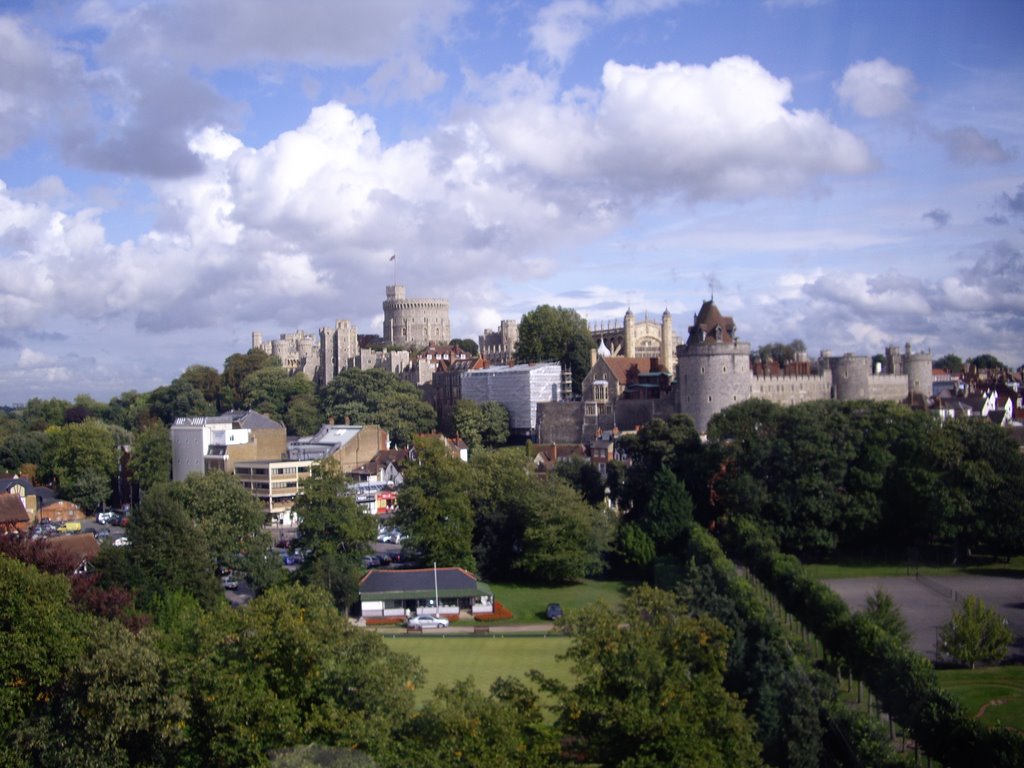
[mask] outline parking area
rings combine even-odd
[[[953,611],[966,595],[976,595],[1005,618],[1015,637],[1008,654],[1008,659],[1017,662],[1024,662],[1024,580],[998,576],[953,575],[949,576],[915,576],[873,577],[826,580],[827,584],[841,597],[851,610],[858,611],[865,607],[868,596],[880,587],[891,595],[902,613],[912,634],[912,648],[935,661],[939,628],[950,620]]]

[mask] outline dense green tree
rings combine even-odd
[[[216,409],[204,397],[201,391],[192,384],[179,378],[175,380],[169,385],[159,387],[148,393],[147,400],[151,413],[169,427],[178,417],[210,416],[216,414]]]
[[[436,414],[432,406],[424,400],[422,394],[416,386],[400,379],[391,372],[379,369],[365,370],[350,368],[341,372],[319,393],[320,410],[338,423],[379,425],[389,433],[393,445],[410,445],[414,435],[434,431],[437,423]]]
[[[346,477],[332,464],[322,463],[314,467],[311,476],[302,483],[302,494],[297,497],[293,510],[300,520],[299,532],[303,547],[310,551],[300,568],[299,576],[306,583],[318,586],[328,591],[340,609],[345,610],[358,599],[358,581],[362,574],[361,558],[372,550],[370,543],[377,533],[377,527],[373,518],[362,511],[348,491]]]
[[[1003,618],[976,596],[968,595],[959,610],[955,611],[950,621],[939,630],[939,637],[943,650],[959,662],[973,669],[978,662],[997,662],[1004,658],[1010,644],[1014,637]]]
[[[598,572],[603,568],[603,556],[610,546],[612,527],[607,510],[587,504],[575,489],[557,476],[544,478],[535,472],[526,454],[520,449],[509,448],[495,451],[479,451],[471,458],[467,489],[474,521],[474,548],[483,572],[490,578],[514,578],[551,583],[574,581]]]
[[[670,469],[686,483],[692,497],[696,498],[696,489],[707,494],[707,479],[704,467],[705,459],[700,437],[691,418],[682,414],[676,414],[665,420],[654,418],[636,433],[622,436],[618,445],[619,450],[629,458],[630,466],[626,476],[622,493],[623,501],[627,509],[642,510],[646,508],[654,491],[654,479],[663,466]]]
[[[692,616],[672,594],[645,587],[635,589],[618,612],[601,603],[570,613],[561,621],[573,640],[566,656],[572,665],[574,682],[569,686],[544,681],[545,687],[557,697],[558,726],[566,736],[574,738],[587,763],[595,765],[645,767],[672,765],[754,766],[761,764],[753,726],[744,714],[742,700],[726,691],[722,684],[726,663],[728,630],[716,619]]]
[[[653,562],[657,554],[654,541],[646,531],[637,523],[628,521],[621,521],[617,529],[616,534],[615,552],[628,569],[644,569]]]
[[[630,518],[638,521],[643,529],[651,538],[659,552],[673,551],[693,521],[693,505],[685,486],[668,467],[663,466],[655,476],[651,498],[645,510],[631,514]]]
[[[198,650],[187,668],[191,708],[189,754],[177,764],[192,766],[217,765],[226,768],[268,765],[267,752],[300,744],[317,743],[385,753],[391,746],[393,730],[410,718],[414,705],[413,692],[423,677],[417,661],[408,656],[390,651],[378,635],[351,626],[324,590],[296,585],[282,585],[253,600],[242,610],[222,609],[204,619],[197,629]]]
[[[143,429],[158,418],[151,413],[148,396],[137,392],[132,389],[110,399],[107,408],[107,421],[129,431],[137,431]]]
[[[156,484],[171,481],[172,459],[172,448],[169,430],[162,423],[156,422],[137,433],[132,443],[128,467],[133,482],[142,492],[146,492]]]
[[[200,393],[214,413],[222,411],[220,390],[222,385],[222,378],[220,373],[213,367],[195,364],[188,367],[175,381],[190,385]]]
[[[63,680],[78,662],[85,650],[85,635],[92,618],[71,608],[70,585],[65,577],[42,573],[32,566],[0,555],[0,659],[0,721],[4,738],[0,738],[0,763],[7,766],[25,766],[33,764],[29,756],[40,749],[51,734],[39,731],[37,711],[40,703],[52,698]]]
[[[65,676],[47,708],[49,738],[40,739],[39,764],[105,768],[109,766],[155,766],[167,764],[188,737],[182,726],[189,714],[184,691],[172,683],[167,665],[149,632],[135,635],[118,623],[99,621],[91,624],[86,639],[86,649],[69,675]]]
[[[219,471],[205,474],[192,474],[183,482],[173,484],[170,489],[173,497],[181,504],[205,539],[210,554],[215,562],[252,574],[259,573],[273,583],[276,579],[273,573],[264,573],[263,563],[272,543],[269,535],[264,529],[265,513],[258,501],[231,475]],[[273,564],[280,567],[280,562],[276,559]],[[268,584],[255,584],[259,588]]]
[[[452,339],[449,343],[453,346],[457,346],[465,352],[472,356],[476,356],[478,353],[478,344],[475,340],[468,338],[460,338],[456,339]]]
[[[963,367],[963,359],[954,354],[950,353],[941,357],[934,361],[933,367],[939,369],[953,373],[959,373]]]
[[[1002,370],[1008,367],[995,356],[989,353],[984,353],[971,358],[967,362],[980,370]]]
[[[314,435],[325,421],[317,407],[315,396],[311,395],[293,397],[289,402],[286,412],[282,418],[289,435]]]
[[[243,407],[262,413],[277,421],[283,422],[293,402],[299,399],[311,404],[314,396],[314,384],[303,374],[290,375],[282,366],[260,368],[244,378],[240,386]]]
[[[47,445],[41,470],[43,475],[56,481],[62,495],[88,510],[95,509],[110,499],[118,466],[117,444],[112,428],[92,418],[81,423],[49,428]]]
[[[609,549],[613,534],[613,527],[606,510],[586,503],[573,488],[557,477],[550,477],[543,481],[533,478],[526,484],[521,502],[523,529],[519,549],[513,561],[513,575],[525,580],[549,583],[569,583],[600,573],[604,567],[603,556]]]
[[[55,398],[45,400],[38,398],[31,398],[20,411],[20,417],[27,428],[33,431],[42,431],[52,426],[62,426],[65,422],[65,415],[71,404],[67,401]]]
[[[432,697],[404,726],[398,734],[396,754],[382,763],[397,768],[414,765],[426,768],[445,768],[452,765],[482,768],[537,768],[562,764],[559,745],[552,729],[545,726],[537,694],[515,679],[499,678],[492,687],[489,695],[484,694],[469,680],[436,688]]]
[[[581,390],[582,382],[590,368],[590,353],[593,343],[586,321],[574,309],[541,305],[523,315],[519,325],[519,338],[516,349],[516,359],[520,362],[558,362],[565,368],[571,370],[573,391],[578,394]]]
[[[38,467],[43,461],[48,440],[48,432],[29,431],[16,424],[0,441],[0,468],[8,472],[22,474],[22,467]]]
[[[469,495],[473,488],[473,476],[467,464],[451,456],[442,442],[432,438],[418,438],[415,443],[415,460],[407,465],[394,519],[396,525],[407,537],[404,546],[416,554],[425,562],[445,566],[456,566],[475,571],[476,565],[473,553],[474,514]]]
[[[481,447],[495,448],[507,444],[510,431],[510,417],[507,408],[500,403],[493,401],[479,403],[469,400],[459,400],[455,405],[452,416],[456,435],[462,438],[471,452]]]
[[[177,591],[192,595],[203,605],[209,607],[221,598],[222,592],[214,574],[214,559],[207,542],[207,538],[187,511],[170,483],[154,486],[143,498],[132,518],[129,533],[131,542],[127,555],[131,584],[139,590],[139,602],[145,608],[166,592]]]
[[[574,456],[567,460],[557,462],[555,469],[556,474],[575,488],[580,495],[588,504],[595,505],[603,504],[605,499],[605,482],[601,475],[600,470],[590,461],[578,456]]]
[[[235,353],[226,358],[221,379],[220,398],[220,410],[227,410],[241,407],[243,402],[242,383],[247,376],[260,369],[267,367],[280,367],[280,360],[258,349],[252,349],[246,353]]]
[[[867,599],[864,614],[872,623],[879,627],[892,637],[904,644],[909,644],[911,636],[907,623],[891,595],[879,586]]]

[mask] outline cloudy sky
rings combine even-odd
[[[989,351],[1015,367],[1024,361],[1024,8],[1020,0],[553,0],[294,0],[86,0],[4,0],[0,10],[0,403],[88,393],[99,399],[168,383],[193,362],[221,368],[227,355],[248,349],[253,329],[267,337],[351,319],[362,332],[381,333],[383,288],[397,277],[412,297],[449,297],[454,335],[472,337],[542,303],[573,307],[592,322],[670,310],[681,332],[710,293],[753,345],[802,338],[810,348],[870,354],[893,342],[966,357]]]

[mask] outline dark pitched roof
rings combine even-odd
[[[28,514],[19,496],[11,493],[0,493],[0,523],[26,523],[30,520]]]
[[[601,359],[620,385],[626,385],[632,372],[637,375],[660,371],[661,367],[657,358],[621,357],[606,357]]]
[[[711,301],[705,301],[700,310],[694,317],[694,324],[688,328],[689,333],[686,345],[700,345],[720,343],[733,343],[736,339],[736,326],[732,317],[722,315],[716,305]]]
[[[399,599],[432,598],[435,594],[435,570],[431,568],[405,570],[373,569],[368,571],[359,584],[360,597],[364,599]],[[446,598],[471,596],[481,594],[492,594],[488,586],[482,582],[477,581],[475,575],[461,568],[436,568],[437,596]]]

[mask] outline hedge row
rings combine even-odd
[[[909,731],[922,749],[933,758],[946,765],[979,765],[1014,768],[1024,765],[1024,735],[1005,729],[989,729],[973,719],[955,700],[939,687],[931,662],[859,615],[852,614],[836,593],[820,582],[808,576],[797,558],[780,553],[774,543],[760,532],[753,521],[734,521],[722,531],[723,544],[732,557],[746,565],[773,593],[782,605],[818,637],[829,654],[842,659],[855,675],[866,683],[893,719]]]
[[[839,699],[834,678],[807,669],[782,640],[782,626],[749,582],[738,575],[735,565],[724,553],[716,539],[704,530],[693,526],[684,555],[711,574],[713,581],[710,600],[712,612],[732,628],[740,645],[745,646],[745,658],[737,659],[747,683],[737,692],[747,700],[750,712],[759,721],[767,715],[768,723],[760,722],[758,735],[765,748],[765,758],[770,764],[794,766],[815,766],[835,763],[824,759],[827,753],[839,758],[838,762],[872,766],[876,768],[905,768],[913,763],[908,756],[893,751],[885,728],[863,711],[851,708]],[[765,695],[783,698],[769,703],[763,700]],[[694,594],[696,604],[710,601]],[[764,667],[776,667],[774,672]]]

